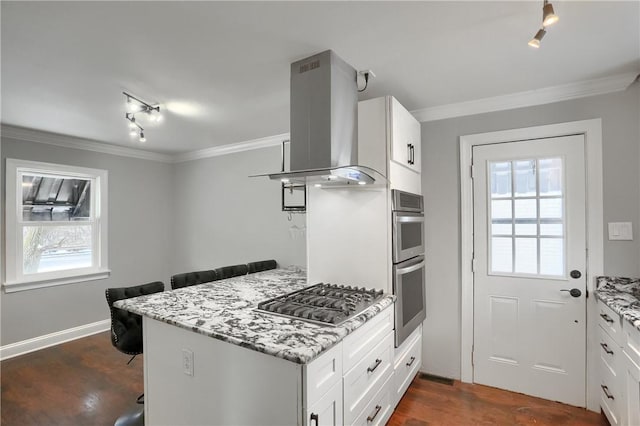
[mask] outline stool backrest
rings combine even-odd
[[[248,268],[248,273],[253,273],[268,270],[274,269],[278,266],[275,260],[264,260],[260,261],[252,262],[247,264]]]
[[[175,289],[199,284],[214,281],[217,279],[217,273],[213,270],[204,270],[202,271],[197,271],[172,275],[170,283],[172,289]]]

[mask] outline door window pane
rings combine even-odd
[[[492,237],[492,244],[491,257],[492,261],[491,270],[494,272],[500,272],[509,273],[513,272],[512,261],[512,238],[496,237]]]
[[[515,205],[515,219],[533,218],[537,218],[537,214],[536,199],[516,199],[514,203]]]
[[[515,238],[515,273],[532,274],[536,274],[538,269],[537,260],[537,238]]]
[[[535,160],[526,160],[524,161],[514,161],[513,164],[515,176],[514,182],[515,184],[515,196],[536,196],[536,187]]]
[[[511,189],[511,162],[499,162],[495,163],[490,163],[491,198],[499,198],[510,197],[512,196]]]
[[[516,219],[515,230],[515,235],[526,235],[537,236],[537,224],[535,221],[531,222],[525,221],[524,220],[520,222]]]
[[[560,276],[564,274],[564,250],[563,245],[565,241],[561,238],[542,238],[540,241],[540,274],[545,275]]]
[[[511,200],[491,200],[491,219],[512,219],[512,213],[511,206],[512,204]]]
[[[562,160],[559,158],[552,158],[548,159],[538,159],[540,180],[539,189],[541,196],[562,195]]]
[[[539,200],[540,204],[540,217],[543,218],[558,218],[558,219],[563,217],[563,207],[562,198],[543,198]]]
[[[512,224],[510,220],[509,219],[508,223],[504,223],[497,221],[493,221],[491,230],[492,231],[492,235],[512,235]]]
[[[544,236],[563,236],[563,223],[540,223],[540,234]]]
[[[29,274],[88,267],[92,267],[92,227],[87,225],[69,226],[23,226],[23,274]]]

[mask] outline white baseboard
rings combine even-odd
[[[0,361],[18,356],[59,344],[84,337],[108,330],[110,329],[110,319],[107,319],[56,332],[41,336],[6,345],[0,347]]]

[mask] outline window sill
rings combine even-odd
[[[109,277],[111,271],[108,269],[101,270],[89,273],[84,273],[77,275],[58,278],[50,278],[42,279],[4,282],[3,287],[5,293],[11,293],[20,291],[37,289],[81,282],[105,279]]]

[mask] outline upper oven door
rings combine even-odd
[[[423,238],[424,232],[424,216],[422,213],[402,212],[393,212],[393,263],[398,263],[419,255],[424,254],[424,242]]]

